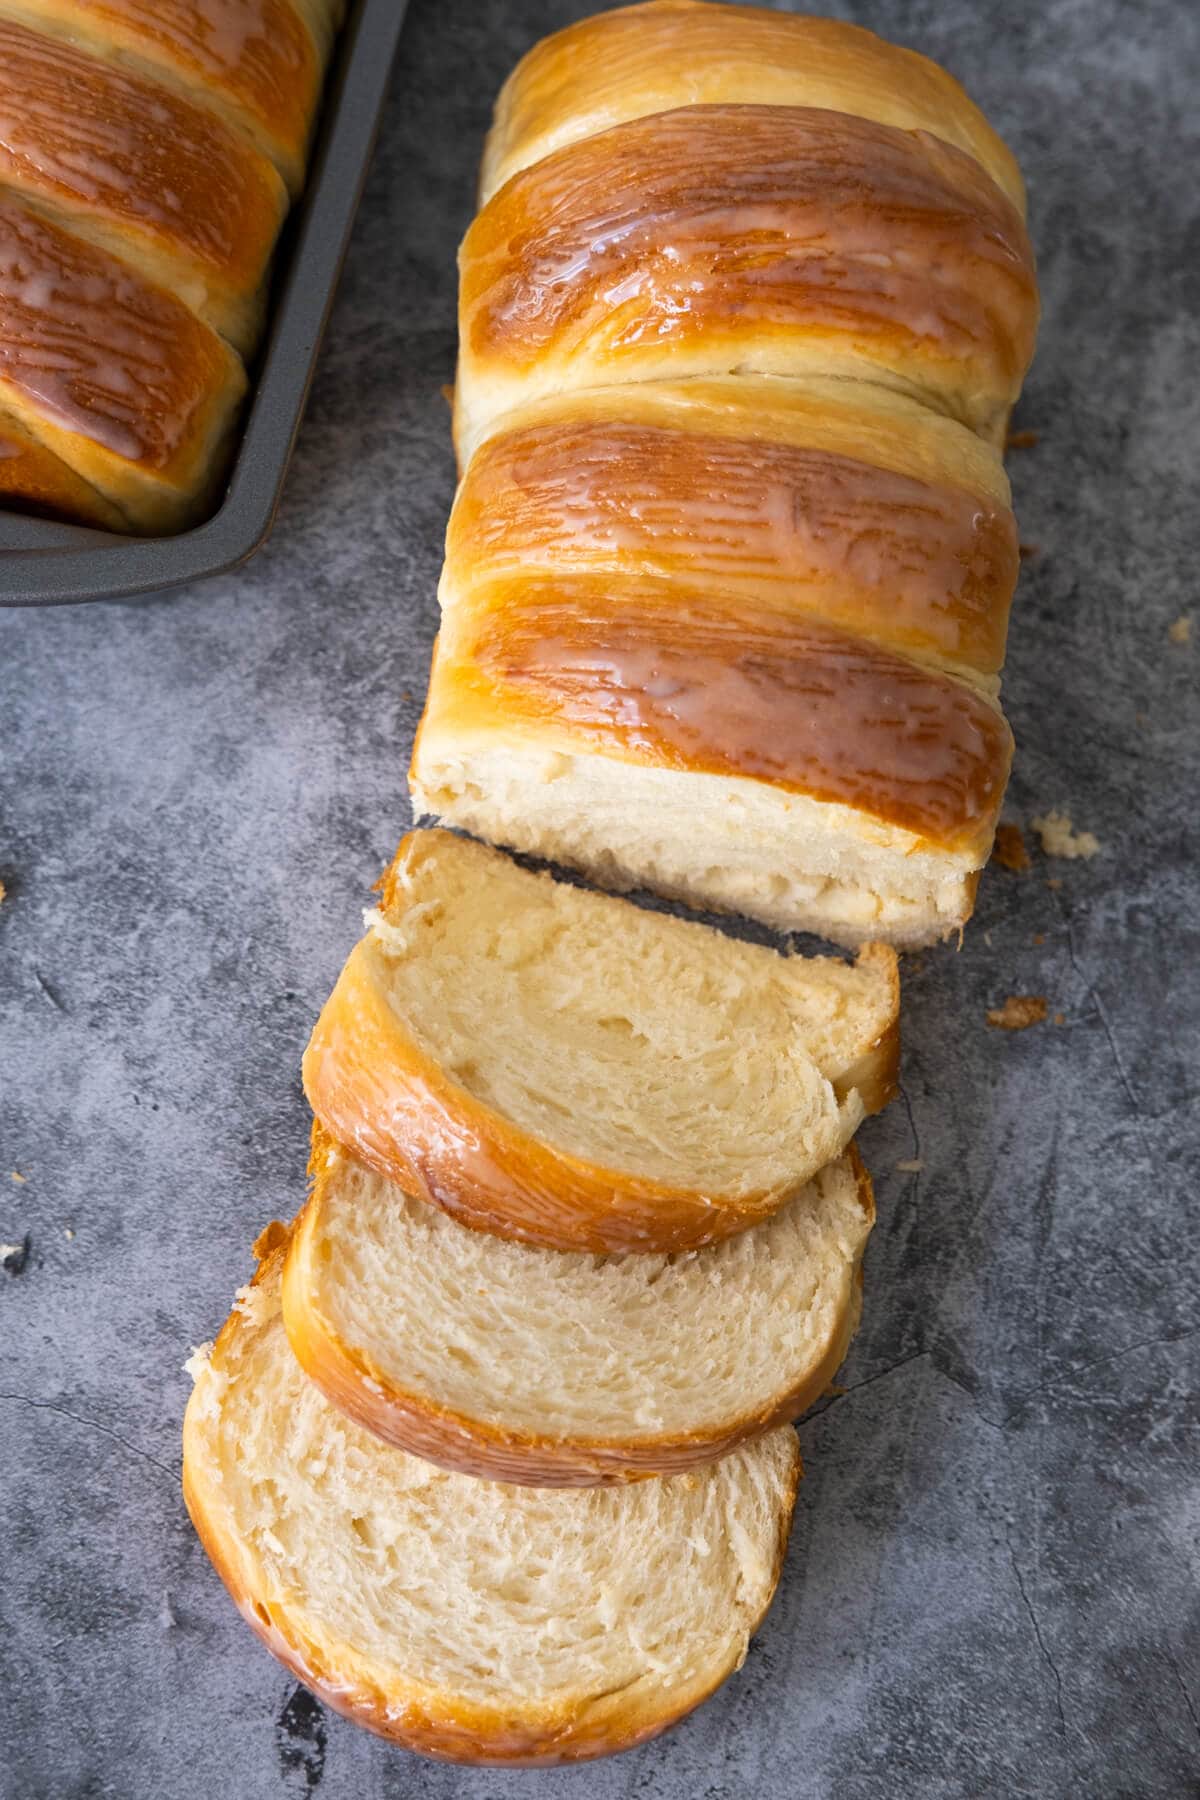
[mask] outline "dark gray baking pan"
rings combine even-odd
[[[330,70],[308,183],[298,209],[286,228],[277,263],[270,328],[252,376],[252,390],[224,500],[206,523],[170,537],[135,537],[0,512],[0,606],[61,604],[124,597],[163,589],[231,569],[249,558],[269,535],[368,166],[407,0],[359,0],[351,6]]]

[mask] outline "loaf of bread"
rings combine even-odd
[[[874,946],[852,967],[832,957],[792,957],[522,869],[500,852],[446,832],[429,830],[406,837],[384,882],[382,901],[321,1014],[304,1059],[305,1092],[320,1123],[363,1162],[478,1229],[558,1249],[670,1252],[726,1238],[776,1211],[846,1147],[865,1111],[878,1109],[894,1092],[898,1039],[898,985],[894,952]]]
[[[444,1471],[383,1443],[339,1413],[303,1375],[288,1347],[279,1309],[280,1251],[268,1257],[211,1349],[193,1358],[194,1387],[184,1426],[184,1493],[198,1533],[247,1622],[311,1690],[353,1720],[426,1755],[468,1762],[545,1764],[597,1757],[650,1739],[703,1701],[736,1668],[770,1602],[783,1560],[799,1469],[796,1434],[785,1426],[697,1471],[613,1488],[551,1490],[496,1484]]]
[[[465,1227],[364,1168],[318,1129],[313,1136],[313,1191],[290,1237],[283,1279],[284,1319],[294,1354],[332,1402],[367,1428],[408,1452],[470,1475],[534,1486],[592,1486],[696,1468],[798,1415],[824,1392],[842,1361],[860,1314],[861,1259],[874,1217],[871,1183],[854,1149],[821,1171],[803,1191],[765,1223],[696,1253],[601,1258],[502,1242]]]
[[[290,198],[299,189],[326,56],[341,8],[339,0],[0,0],[0,440],[19,436],[31,446],[26,456],[0,456],[0,504],[124,530],[166,532],[193,522],[212,504],[225,468],[227,444],[246,383],[244,361],[260,335],[270,259]]]
[[[571,865],[614,887],[637,886],[855,944],[871,937],[912,946],[943,936],[968,918],[1003,796],[1013,746],[996,694],[1019,557],[999,447],[1033,347],[1038,305],[1020,181],[1011,157],[961,90],[939,69],[849,26],[688,0],[654,0],[576,25],[532,51],[502,93],[484,172],[485,204],[463,241],[455,431],[464,476],[448,536],[441,635],[410,777],[415,807],[494,840]]]

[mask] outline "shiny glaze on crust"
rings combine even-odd
[[[128,522],[117,509],[59,458],[0,419],[0,507],[75,523],[84,522],[107,530],[127,531]]]
[[[694,586],[757,596],[785,609],[812,611],[868,634],[992,673],[1002,665],[1009,607],[1019,568],[1017,532],[1011,511],[949,484],[937,485],[816,447],[593,418],[582,416],[519,428],[486,441],[473,458],[456,502],[447,539],[447,585],[455,596],[496,574],[515,570],[681,576]]]
[[[307,26],[290,0],[22,0],[21,10],[75,36],[91,31],[98,41],[170,71],[180,81],[195,88],[200,104],[212,104],[214,95],[277,157],[285,177],[294,188],[302,180],[304,151],[320,82],[320,59]]]
[[[1010,202],[971,158],[933,138],[806,107],[689,107],[616,127],[564,149],[513,178],[480,213],[463,240],[461,315],[466,348],[482,367],[495,360],[524,371],[546,352],[603,364],[618,380],[622,360],[651,349],[668,365],[672,353],[711,341],[718,366],[728,366],[724,341],[752,356],[758,339],[802,340],[809,353],[825,338],[870,361],[922,361],[921,380],[936,384],[943,364],[969,392],[967,412],[978,389],[1011,400],[1032,354],[1037,307],[1032,255],[1022,221]]]
[[[665,583],[522,579],[494,584],[468,620],[459,615],[454,630],[455,679],[523,718],[553,720],[588,750],[661,766],[742,777],[855,808],[948,849],[989,830],[1003,793],[1011,755],[1011,735],[999,710],[971,687],[867,640],[803,615],[790,617],[748,601],[716,607],[708,596]]]
[[[387,1442],[442,1467],[477,1478],[537,1486],[609,1486],[698,1468],[774,1427],[792,1422],[824,1392],[844,1360],[861,1314],[861,1250],[851,1275],[852,1297],[822,1355],[801,1384],[778,1396],[773,1405],[729,1424],[724,1430],[670,1435],[626,1441],[535,1436],[464,1415],[394,1384],[376,1365],[342,1341],[311,1297],[313,1245],[320,1228],[325,1186],[330,1178],[332,1145],[320,1127],[315,1128],[310,1168],[316,1173],[313,1194],[293,1227],[283,1274],[283,1312],[292,1350],[307,1374],[342,1412]],[[853,1143],[844,1154],[854,1168],[861,1208],[872,1223],[875,1212],[872,1183]]]
[[[614,1172],[541,1140],[509,1122],[447,1074],[410,1036],[391,1004],[380,974],[381,952],[369,937],[354,948],[318,1020],[303,1059],[304,1092],[320,1125],[362,1163],[474,1229],[549,1248],[615,1254],[637,1251],[674,1252],[712,1243],[747,1228],[782,1204],[813,1170],[785,1189],[737,1196],[710,1196],[624,1171]],[[841,1111],[843,1143],[850,1138],[863,1111],[857,1100]]]
[[[283,188],[274,166],[207,109],[191,104],[169,87],[127,71],[54,37],[0,18],[0,176],[8,186],[70,214],[102,221],[107,227],[142,232],[169,255],[205,269],[223,287],[252,292],[260,283],[284,206]]]
[[[78,433],[115,455],[156,470],[166,469],[212,403],[213,395],[228,386],[241,367],[231,351],[176,298],[142,280],[123,263],[84,243],[0,194],[0,384],[10,385],[22,401],[53,424]]]
[[[931,60],[842,21],[793,15],[747,5],[696,4],[693,0],[655,0],[582,19],[533,46],[502,87],[485,153],[482,187],[485,199],[518,169],[573,141],[628,119],[696,104],[764,103],[818,107],[853,113],[904,129],[925,129],[974,156],[1023,212],[1024,188],[1014,157],[955,79]]]

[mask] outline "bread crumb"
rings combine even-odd
[[[1062,886],[1062,882],[1061,878],[1054,877],[1048,878],[1045,885],[1048,889],[1055,890],[1059,890]]]
[[[25,1184],[27,1179],[25,1175],[14,1169],[11,1172],[11,1180],[16,1183],[21,1184]]]
[[[1168,636],[1171,642],[1180,645],[1185,645],[1189,643],[1191,638],[1191,619],[1190,615],[1183,614],[1168,627]],[[2,888],[0,888],[0,898],[2,898]]]
[[[3,903],[7,896],[7,891],[5,883],[0,879],[0,903]]]
[[[1034,448],[1040,442],[1040,434],[1037,430],[1029,429],[1024,429],[1009,433],[1006,442],[1006,450]]]
[[[6,1272],[12,1275],[18,1275],[24,1270],[29,1258],[31,1247],[31,1238],[27,1233],[22,1240],[16,1243],[0,1243],[0,1264]]]
[[[1014,823],[1002,823],[997,826],[991,859],[1005,869],[1015,872],[1023,872],[1030,869],[1031,861],[1021,827]]]
[[[1039,837],[1044,852],[1049,856],[1066,859],[1089,859],[1098,853],[1101,847],[1097,838],[1088,831],[1075,832],[1069,814],[1051,811],[1033,819],[1032,824]]]
[[[991,933],[988,929],[983,932],[983,937],[985,945],[990,949],[992,946],[992,938]]]
[[[1027,543],[1021,542],[1019,546],[1019,557],[1021,561],[1027,561],[1035,559],[1041,554],[1041,546],[1035,543]]]
[[[1009,1031],[1023,1030],[1046,1019],[1047,1003],[1045,996],[1029,995],[1014,995],[1008,997],[1001,1007],[989,1010],[986,1015],[988,1026]]]
[[[69,1227],[64,1227],[64,1237],[69,1241],[73,1241],[75,1237],[75,1233],[73,1229]]]
[[[1066,1020],[1064,1012],[1056,1012],[1053,1016],[1053,1023],[1057,1026],[1065,1025]]]
[[[1045,944],[1045,936],[1041,933],[1034,933],[1032,940],[1033,945],[1039,947]]]
[[[259,1263],[288,1241],[290,1234],[289,1227],[279,1220],[272,1220],[262,1230],[252,1244],[252,1254]]]
[[[924,1167],[921,1159],[914,1158],[899,1161],[894,1165],[897,1172],[906,1173],[920,1173]]]
[[[447,405],[453,411],[455,396],[455,389],[454,384],[439,384],[439,391],[441,396]]]
[[[213,1341],[209,1340],[193,1348],[190,1355],[182,1366],[184,1372],[189,1374],[194,1384],[208,1368],[214,1346]]]

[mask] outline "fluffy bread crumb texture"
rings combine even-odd
[[[364,1161],[478,1227],[555,1248],[671,1250],[714,1240],[771,1213],[844,1149],[866,1110],[881,1106],[894,1090],[899,985],[893,952],[873,946],[852,967],[833,957],[792,957],[521,868],[500,852],[443,830],[407,836],[386,879],[384,895],[318,1023],[305,1058],[305,1089],[318,1119]]]
[[[449,1473],[384,1444],[337,1411],[303,1375],[288,1346],[280,1312],[280,1251],[270,1254],[207,1357],[195,1358],[196,1381],[185,1422],[184,1490],[198,1532],[248,1622],[316,1693],[361,1723],[426,1754],[473,1762],[558,1762],[604,1754],[650,1738],[699,1703],[739,1664],[772,1595],[783,1556],[800,1464],[794,1431],[779,1429],[700,1471],[624,1487],[554,1490],[507,1486]]]
[[[290,1242],[284,1284],[284,1314],[295,1355],[330,1398],[370,1428],[409,1451],[472,1474],[537,1485],[589,1485],[693,1467],[794,1416],[825,1389],[842,1360],[860,1311],[860,1262],[874,1216],[870,1182],[855,1152],[837,1159],[766,1223],[708,1248],[674,1255],[590,1256],[503,1242],[471,1230],[363,1168],[319,1132],[314,1147],[315,1185]]]

